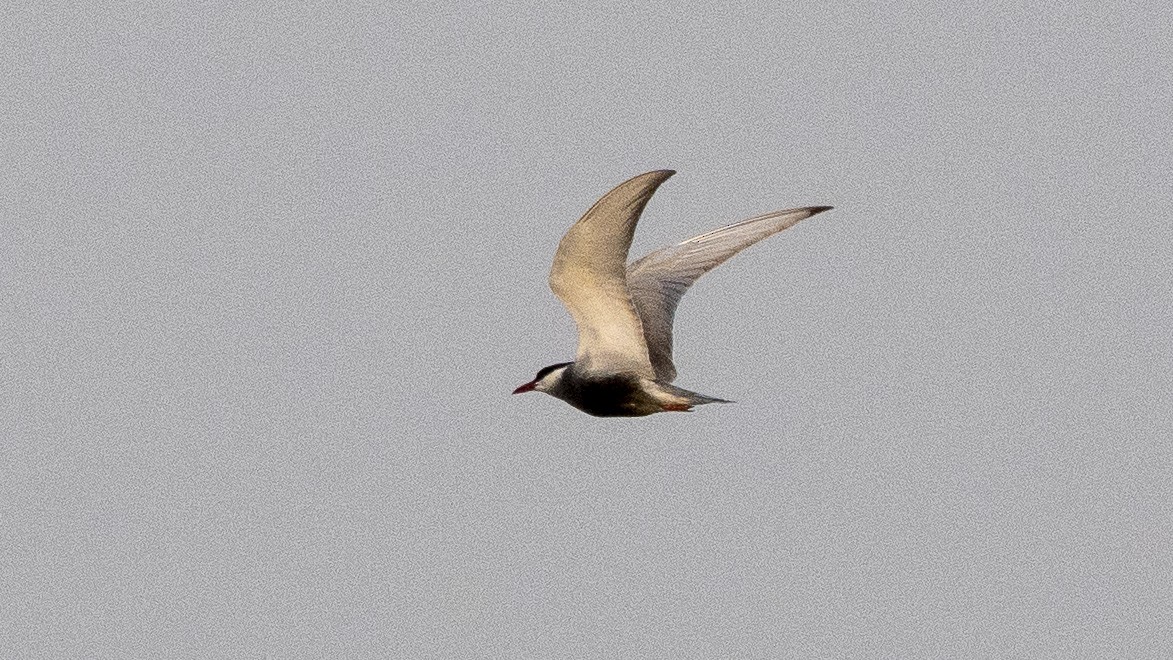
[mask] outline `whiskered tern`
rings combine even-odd
[[[830,207],[813,206],[766,213],[689,239],[677,245],[661,249],[628,264],[628,253],[638,219],[654,191],[676,172],[659,169],[631,178],[604,195],[566,232],[557,249],[549,277],[550,287],[576,321],[579,337],[575,361],[551,365],[539,370],[533,380],[515,389],[514,394],[535,391],[548,393],[593,416],[643,416],[664,411],[690,411],[694,405],[729,402],[671,385],[677,374],[672,358],[672,327],[675,311],[682,296],[697,279],[742,250]]]

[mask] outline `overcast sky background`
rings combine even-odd
[[[1173,644],[1173,120],[1173,9],[1153,3],[762,3],[758,6],[419,2],[276,5],[27,3],[0,12],[0,384],[0,655],[7,657],[891,657],[1167,657]],[[679,385],[739,403],[640,419],[596,420],[546,395],[509,396],[540,367],[574,357],[575,327],[545,283],[559,237],[606,190],[635,174],[662,167],[678,170],[647,206],[632,255],[768,210],[818,204],[836,208],[749,250],[702,280],[683,301],[677,321]]]

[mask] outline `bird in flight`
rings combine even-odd
[[[550,287],[575,320],[579,335],[576,361],[551,365],[539,370],[533,380],[515,389],[514,394],[535,391],[548,393],[593,416],[642,416],[669,411],[690,411],[694,405],[729,402],[671,385],[677,374],[672,359],[672,328],[675,311],[682,296],[697,279],[742,250],[832,206],[813,206],[766,213],[689,239],[677,245],[660,249],[628,264],[628,253],[638,219],[654,191],[676,172],[661,169],[636,176],[618,185],[594,204],[565,234],[557,248],[549,277]]]

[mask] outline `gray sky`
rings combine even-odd
[[[1172,339],[1173,245],[1173,10],[1159,3],[938,3],[709,5],[388,3],[306,6],[207,5],[106,8],[36,3],[5,11],[0,44],[0,222],[0,384],[0,655],[7,657],[798,657],[1167,657],[1173,635]],[[575,328],[545,283],[559,236],[604,192],[627,177],[658,167],[678,170],[645,211],[633,255],[768,210],[823,203],[837,207],[744,253],[697,283],[677,314],[679,385],[740,403],[634,420],[595,419],[545,395],[509,396],[540,367],[574,357]]]

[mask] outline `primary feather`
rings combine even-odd
[[[672,329],[675,311],[682,296],[697,279],[744,249],[830,207],[822,206],[793,209],[768,213],[691,238],[677,245],[655,251],[632,263],[627,269],[627,288],[642,323],[645,340],[657,380],[670,383],[677,375],[672,356]]]

